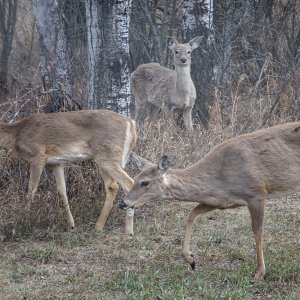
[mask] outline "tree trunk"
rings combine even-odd
[[[208,84],[211,82],[213,74],[213,68],[210,44],[211,36],[212,18],[213,0],[207,0],[203,1],[197,0],[183,0],[182,14],[181,33],[183,42],[187,42],[196,36],[204,36],[206,40],[210,42],[205,45],[204,43],[197,49],[193,52],[191,70],[191,75],[196,88],[197,96],[194,109],[194,116],[202,122],[206,127],[209,118],[208,111],[209,99],[211,99],[211,91]]]
[[[7,1],[0,1],[0,34],[2,42],[2,49],[0,57],[0,95],[5,95],[8,91],[8,87],[7,83],[8,77],[8,72],[9,58],[12,47],[12,43],[15,29],[17,8],[18,0],[11,0]]]
[[[71,99],[72,99],[72,88],[70,78],[67,53],[66,48],[66,40],[63,7],[64,1],[48,0],[49,1],[37,0],[33,0],[33,9],[37,22],[37,26],[40,38],[40,53],[41,57],[40,70],[42,76],[42,80],[45,92],[49,92],[50,99],[45,109],[47,112],[51,112],[63,110],[74,110],[75,106]]]
[[[123,1],[110,1],[108,0],[99,2],[95,0],[86,0],[86,18],[88,49],[88,61],[89,65],[88,80],[88,98],[86,107],[90,109],[97,108],[106,108],[129,116],[130,92],[130,81],[129,62],[129,41],[128,37],[131,5],[131,0]]]

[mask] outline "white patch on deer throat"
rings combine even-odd
[[[131,128],[132,122],[131,124],[129,120],[127,123],[125,138],[123,146],[122,157],[122,168],[125,168],[129,153],[132,139],[131,132]]]
[[[165,174],[163,176],[163,181],[166,186],[170,186],[170,182],[168,178],[167,178]]]

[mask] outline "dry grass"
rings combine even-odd
[[[265,232],[265,254],[267,269],[267,280],[259,284],[252,282],[255,265],[255,252],[249,217],[246,209],[213,212],[200,218],[194,226],[192,246],[198,265],[197,271],[193,274],[181,256],[181,246],[184,230],[185,219],[194,204],[169,201],[150,205],[137,209],[135,223],[135,237],[129,241],[123,239],[124,214],[120,211],[116,202],[104,232],[95,232],[94,225],[103,203],[104,191],[95,166],[91,163],[76,164],[66,168],[67,187],[71,208],[77,227],[74,231],[68,232],[63,206],[58,199],[53,178],[50,171],[44,170],[36,197],[30,206],[25,198],[28,179],[28,166],[12,157],[9,153],[1,152],[0,163],[2,172],[0,179],[0,228],[3,241],[0,245],[0,299],[298,299],[300,292],[299,282],[300,278],[300,244],[299,235],[300,217],[299,196],[269,201],[266,213]],[[155,162],[162,154],[169,154],[173,167],[182,168],[195,162],[217,144],[226,139],[262,127],[262,115],[269,110],[268,101],[263,108],[260,103],[247,105],[246,111],[237,100],[226,112],[221,114],[220,103],[215,101],[209,128],[205,129],[196,124],[194,133],[188,134],[178,127],[163,121],[153,124],[146,124],[141,130],[135,152]],[[270,116],[268,123],[285,123],[290,118]],[[137,172],[133,165],[128,164],[127,171],[134,177]],[[118,200],[124,195],[120,190]]]

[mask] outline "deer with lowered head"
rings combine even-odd
[[[192,118],[192,111],[196,97],[196,90],[190,74],[191,58],[192,51],[197,48],[200,44],[202,37],[196,37],[184,44],[179,44],[175,38],[169,38],[168,43],[169,48],[173,51],[175,71],[164,67],[157,63],[142,64],[131,74],[131,90],[135,100],[135,119],[138,125],[144,120],[145,110],[150,108],[150,119],[154,120],[158,118],[160,111],[163,111],[168,118],[173,118],[175,112],[182,116],[186,130],[190,133],[193,129]]]
[[[136,140],[135,121],[111,111],[100,110],[63,112],[48,114],[34,114],[21,120],[10,123],[0,122],[0,147],[12,150],[15,155],[29,163],[30,167],[30,174],[28,190],[28,196],[31,200],[35,195],[40,177],[45,165],[51,168],[55,177],[59,195],[64,205],[70,227],[74,229],[75,223],[69,206],[64,175],[64,164],[93,159],[98,167],[105,185],[106,197],[101,213],[96,223],[96,229],[103,229],[113,204],[118,188],[119,183],[126,193],[133,185],[133,181],[124,170],[125,165]],[[133,209],[126,215],[125,230],[127,235],[133,234]]]
[[[170,164],[167,156],[162,156],[157,165],[135,155],[133,156],[143,168],[141,172],[135,179],[135,183],[120,204],[121,209],[135,208],[145,203],[152,203],[157,200],[172,200],[189,201],[198,203],[188,216],[182,252],[185,260],[195,269],[195,261],[190,251],[190,244],[192,232],[192,226],[196,218],[200,215],[217,209],[221,210],[246,206],[250,213],[256,246],[257,268],[255,278],[258,280],[263,279],[266,273],[262,246],[263,242],[263,229],[264,209],[268,196],[274,197],[299,191],[300,187],[300,121],[276,126],[246,134],[227,140],[214,148],[203,158],[195,164],[180,170],[170,168]]]

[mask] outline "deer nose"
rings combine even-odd
[[[127,205],[123,200],[119,203],[119,207],[122,209],[126,208],[127,206]]]
[[[180,60],[181,63],[186,63],[187,62],[187,58],[185,57],[181,57]]]

